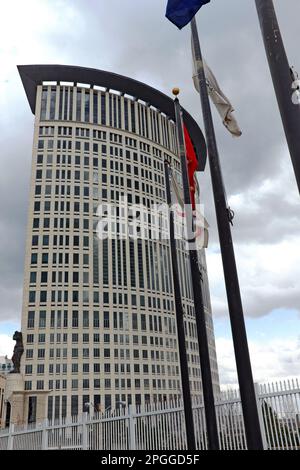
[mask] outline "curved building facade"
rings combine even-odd
[[[30,200],[25,265],[22,328],[25,349],[22,361],[22,371],[27,396],[34,398],[35,394],[47,392],[48,418],[73,415],[86,411],[86,402],[103,411],[131,403],[136,404],[177,398],[181,395],[179,360],[169,240],[151,237],[151,227],[147,237],[131,237],[129,229],[133,218],[119,204],[125,198],[129,205],[141,205],[150,210],[152,204],[165,204],[164,161],[167,157],[180,180],[180,164],[177,152],[176,133],[172,100],[156,90],[133,80],[110,73],[77,67],[36,65],[18,67],[35,120]],[[182,294],[186,314],[185,321],[191,384],[193,395],[201,396],[201,378],[197,338],[187,254],[179,242],[178,249]],[[218,375],[204,252],[199,254],[205,279],[204,292],[214,385],[218,390]],[[184,111],[184,118],[197,153],[200,170],[205,168],[206,149],[202,133],[190,115]],[[111,206],[116,207],[118,218],[112,225],[112,236],[99,238],[99,224]]]

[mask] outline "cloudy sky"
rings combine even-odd
[[[262,43],[254,0],[212,0],[197,15],[198,27],[205,57],[234,106],[243,135],[240,139],[233,139],[227,132],[214,111],[215,124],[227,195],[235,215],[233,235],[255,381],[299,375],[300,355],[300,202]],[[0,150],[0,354],[12,354],[13,343],[10,338],[20,323],[24,252],[33,125],[33,119],[16,68],[17,64],[49,63],[68,64],[99,68],[130,76],[147,83],[169,94],[173,86],[179,86],[181,102],[202,126],[199,98],[193,88],[191,78],[190,32],[188,26],[181,32],[164,18],[166,0],[20,0],[16,2],[1,2],[2,23],[0,33]],[[210,225],[210,244],[207,254],[221,380],[222,384],[235,384],[236,379],[229,320],[208,167],[200,177],[201,196]],[[300,72],[299,22],[300,0],[274,0],[290,62]]]

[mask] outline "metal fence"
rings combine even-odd
[[[86,413],[72,418],[32,425],[20,426],[12,425],[8,428],[0,431],[0,450],[45,449],[84,449],[107,450],[183,450],[187,448],[186,440],[183,405],[179,403],[170,402],[150,404],[142,408],[131,405],[128,409],[124,409],[91,415]],[[294,380],[262,385],[255,384],[256,395],[263,441],[265,449],[280,450],[293,450],[300,449],[300,393],[299,382]],[[216,410],[219,434],[220,448],[226,450],[240,450],[247,449],[241,403],[238,390],[223,392],[216,403]],[[207,449],[207,440],[204,410],[203,405],[195,404],[193,408],[197,447],[198,451]]]

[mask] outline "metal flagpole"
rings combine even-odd
[[[262,34],[274,87],[281,116],[295,174],[299,192],[300,192],[300,140],[299,136],[300,132],[300,107],[298,102],[293,102],[292,97],[293,91],[292,86],[294,79],[288,61],[274,7],[273,0],[256,0],[256,5]]]
[[[179,355],[180,359],[181,380],[183,396],[183,400],[185,419],[187,442],[187,446],[188,450],[196,450],[196,446],[194,426],[192,405],[189,376],[184,325],[184,313],[181,296],[176,248],[174,232],[174,215],[172,209],[169,212],[169,220],[170,242],[173,276],[175,303],[178,342]],[[166,160],[164,164],[165,176],[166,197],[168,206],[171,206],[170,178],[169,173],[169,162]]]
[[[227,205],[220,163],[215,134],[202,59],[200,44],[195,17],[191,21],[192,38],[196,61],[200,64],[197,71],[198,75],[203,117],[207,143],[211,177],[222,257],[227,296],[238,377],[244,420],[248,449],[263,449],[257,406],[246,332],[236,264],[230,226],[230,211]]]
[[[189,254],[194,303],[198,342],[201,371],[203,395],[209,450],[219,450],[219,444],[217,423],[214,399],[210,360],[203,298],[202,289],[202,275],[200,271],[198,256],[197,250],[189,245]],[[193,216],[190,193],[190,186],[187,167],[187,162],[180,104],[177,97],[174,101],[179,150],[181,165],[184,201],[184,209],[186,221],[187,235],[187,240],[194,244]],[[175,88],[172,94],[178,94],[179,90]]]

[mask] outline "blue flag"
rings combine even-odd
[[[181,29],[188,24],[202,6],[210,2],[210,0],[168,0],[168,2],[165,16],[180,29]]]

